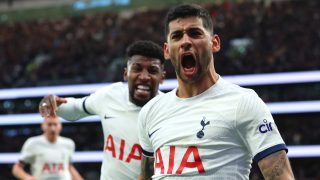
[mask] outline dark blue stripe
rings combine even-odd
[[[83,109],[86,113],[90,115],[95,115],[91,113],[86,109],[85,103],[88,97],[86,97],[83,102],[82,105]]]
[[[153,157],[154,153],[152,152],[145,151],[145,150],[141,148],[142,150],[143,155],[150,157]]]
[[[281,150],[286,150],[284,151],[288,152],[288,149],[285,144],[280,144],[273,146],[263,151],[258,153],[254,158],[254,161],[257,162],[264,158],[265,157],[273,153]]]

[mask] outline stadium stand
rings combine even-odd
[[[161,44],[163,40],[163,24],[161,20],[168,8],[160,9],[150,9],[134,12],[116,12],[108,11],[70,16],[59,19],[49,20],[36,20],[0,23],[0,88],[37,87],[59,85],[109,82],[122,80],[122,68],[125,62],[123,55],[126,46],[136,39],[149,39]],[[216,57],[216,67],[222,76],[232,75],[306,71],[320,70],[320,37],[319,33],[320,25],[320,2],[316,0],[303,1],[299,0],[290,1],[272,1],[268,4],[262,2],[243,1],[236,3],[227,0],[220,4],[206,4],[215,20],[216,33],[220,35],[222,40],[222,50]],[[310,113],[274,114],[274,118],[286,143],[291,146],[300,145],[320,145],[320,112]],[[320,83],[315,81],[310,83],[276,84],[257,86],[246,86],[254,89],[265,102],[280,102],[293,101],[320,100]],[[96,137],[96,134],[101,134],[101,128],[99,123],[89,123],[65,124],[62,135],[74,139],[76,143],[77,151],[100,151],[103,147],[103,137]],[[8,125],[0,126],[0,153],[7,152],[18,152],[27,138],[41,133],[40,126],[34,124],[21,126],[15,125]],[[307,180],[315,180],[320,179],[320,157],[290,158],[296,179]],[[37,105],[41,97],[32,98],[0,99],[0,114],[36,113]],[[89,163],[76,163],[75,165],[86,179],[98,179],[100,171],[100,162],[91,162]],[[13,179],[10,173],[12,164],[4,162],[0,169],[0,180]],[[255,162],[249,179],[262,179],[261,174]],[[169,63],[166,66],[168,78],[175,78],[174,71]],[[87,136],[78,136],[85,133]],[[74,94],[78,97],[83,95]]]

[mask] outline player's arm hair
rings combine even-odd
[[[266,180],[293,180],[294,176],[291,168],[289,160],[285,151],[286,150],[282,150],[277,152],[273,153],[262,159],[258,162],[258,165],[263,175]]]
[[[25,166],[25,165],[22,161],[18,161],[13,165],[12,172],[13,176],[17,178],[18,179],[33,179],[33,176],[26,172],[24,168]]]
[[[84,180],[84,179],[76,169],[73,165],[73,164],[70,163],[69,168],[70,173],[72,178],[72,180]]]
[[[141,165],[141,171],[140,173],[139,180],[149,180],[153,179],[151,178],[153,174],[153,171],[154,167],[153,169],[154,158],[150,157],[142,156]]]

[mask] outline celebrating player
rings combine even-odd
[[[253,90],[240,87],[226,81],[215,71],[213,54],[217,53],[220,49],[220,40],[218,35],[214,34],[211,16],[205,9],[197,5],[184,4],[171,9],[167,14],[165,27],[166,39],[164,46],[164,52],[166,59],[170,59],[175,69],[178,81],[178,87],[169,93],[156,97],[143,107],[140,113],[138,122],[140,143],[144,156],[155,157],[153,179],[188,179],[193,177],[197,179],[249,179],[252,158],[257,162],[263,175],[266,179],[294,179],[290,164],[286,154],[287,148],[267,107]],[[144,170],[149,163],[144,163],[142,167],[142,175],[146,178]]]
[[[103,150],[104,152],[103,161],[101,171],[101,180],[110,179],[137,179],[140,172],[141,160],[142,155],[141,148],[138,141],[138,135],[137,128],[138,114],[142,106],[155,96],[160,93],[158,89],[159,85],[163,81],[165,76],[164,67],[164,57],[162,48],[151,41],[137,41],[128,47],[127,52],[127,66],[124,71],[124,78],[128,83],[126,84],[122,82],[115,83],[99,90],[89,96],[80,99],[70,98],[62,98],[57,96],[51,95],[44,97],[40,104],[39,110],[43,116],[53,115],[57,112],[59,115],[68,120],[77,120],[83,117],[91,115],[100,115],[105,141]]]

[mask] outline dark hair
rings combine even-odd
[[[153,58],[159,59],[161,62],[161,64],[164,64],[165,59],[164,58],[163,49],[157,44],[151,41],[143,40],[138,40],[140,41],[136,41],[129,46],[126,51],[126,55],[128,59],[129,60],[132,56],[136,55],[140,55],[148,57]]]
[[[194,4],[184,4],[173,7],[169,10],[166,16],[165,23],[165,36],[166,38],[169,32],[169,24],[170,22],[179,18],[185,18],[195,16],[201,18],[203,23],[204,28],[208,30],[211,34],[214,34],[213,27],[212,19],[209,12],[204,8],[198,5]]]

